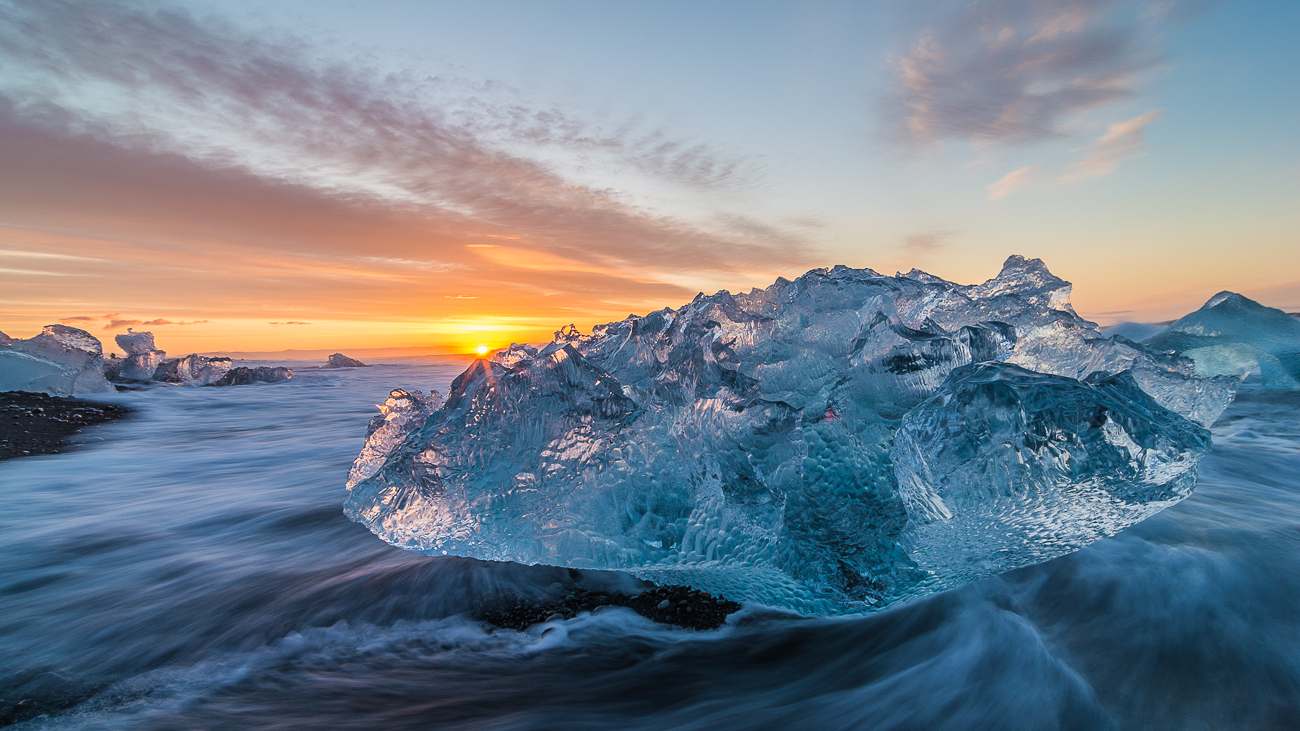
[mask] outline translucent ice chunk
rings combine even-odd
[[[427,418],[444,404],[441,395],[435,391],[428,396],[417,390],[409,391],[394,389],[384,404],[377,405],[381,413],[371,420],[367,433],[365,446],[355,461],[348,477],[347,487],[351,488],[358,482],[375,474],[395,448],[401,444],[410,432],[421,427]]]
[[[79,372],[74,369],[23,351],[11,349],[0,349],[0,391],[24,391],[57,395],[72,395]]]
[[[132,354],[124,358],[120,368],[117,372],[119,378],[123,380],[143,381],[152,380],[159,366],[164,362],[166,352],[154,350],[143,353]]]
[[[1243,378],[1253,374],[1267,387],[1293,389],[1300,388],[1300,321],[1281,310],[1267,307],[1235,293],[1221,291],[1199,309],[1173,322],[1167,329],[1144,342],[1153,349],[1177,352],[1195,361],[1195,371],[1200,376],[1221,375]]]
[[[135,332],[132,328],[128,328],[127,333],[115,335],[115,341],[127,355],[134,355],[148,353],[156,350],[154,338],[152,332]]]
[[[913,561],[935,579],[933,588],[941,588],[1057,557],[1115,533],[1188,496],[1194,484],[1194,468],[1210,444],[1209,431],[1157,405],[1128,374],[1092,377],[1085,382],[1028,371],[1008,364],[988,363],[958,368],[938,392],[907,415],[895,436],[891,455],[909,520],[901,540]]]
[[[152,380],[156,371],[166,358],[166,352],[154,348],[154,338],[151,332],[135,332],[129,327],[127,333],[115,335],[115,341],[127,354],[117,371],[117,378],[124,380],[144,381]]]
[[[1143,406],[1123,412],[1152,422],[1134,432],[1158,431],[1168,423],[1199,429],[1166,408],[1203,421],[1215,417],[1232,394],[1232,383],[1197,378],[1186,358],[1158,354],[1123,338],[1107,338],[1069,308],[1069,284],[1051,275],[1040,261],[1012,257],[997,278],[978,286],[960,286],[920,272],[887,278],[869,270],[823,269],[746,294],[700,295],[687,305],[596,327],[588,336],[569,325],[539,352],[520,345],[474,364],[454,382],[444,406],[426,415],[412,402],[402,424],[375,441],[354,472],[345,512],[394,545],[422,552],[587,568],[608,568],[817,613],[858,610],[947,585],[908,554],[909,509],[900,492],[890,448],[904,416],[945,386],[954,370],[972,363],[1010,363],[1057,377],[1040,390],[1044,398],[1075,398],[1074,387],[1090,394],[1103,386],[1079,384],[1080,379],[1120,374]],[[1063,536],[1108,531],[1073,525],[1060,528]],[[1091,521],[1091,512],[1065,512],[1061,521]]]
[[[191,354],[181,358],[164,361],[158,365],[152,376],[153,380],[169,383],[197,386],[207,385],[217,382],[231,370],[233,362],[229,357],[206,357],[195,354]]]
[[[35,337],[26,340],[7,338],[0,346],[0,390],[22,390],[60,395],[83,395],[108,392],[113,390],[104,377],[104,367],[101,342],[86,331],[63,325],[49,325]]]

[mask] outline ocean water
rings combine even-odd
[[[656,625],[624,609],[609,609],[521,632],[479,626],[464,616],[485,595],[540,595],[574,582],[610,587],[631,583],[621,575],[420,556],[392,548],[342,516],[343,483],[375,408],[393,387],[445,390],[465,361],[435,361],[336,371],[299,368],[292,382],[222,389],[162,388],[108,397],[139,410],[133,418],[98,428],[78,452],[0,462],[0,723],[48,729],[916,729],[1300,729],[1300,394],[1246,390],[1214,427],[1215,442],[1192,498],[1116,536],[1066,557],[870,615],[811,620],[749,605],[719,631],[697,632]]]

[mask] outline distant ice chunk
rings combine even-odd
[[[1196,373],[1201,376],[1220,375],[1241,378],[1256,376],[1266,388],[1300,389],[1300,321],[1280,310],[1264,306],[1239,294],[1224,291],[1217,294],[1199,309],[1175,321],[1165,330],[1144,342],[1151,349],[1176,352],[1194,360]]]
[[[1112,376],[1095,375],[1084,381],[1036,373],[1003,363],[983,363],[958,368],[940,390],[906,416],[894,439],[891,456],[909,520],[901,541],[911,559],[943,588],[1053,558],[1111,535],[1190,495],[1197,463],[1210,446],[1209,431],[1157,405],[1128,373]]]
[[[231,370],[233,362],[230,357],[207,357],[196,354],[191,354],[178,359],[166,360],[159,364],[152,376],[152,380],[168,383],[196,386],[208,385],[216,382],[222,378]]]
[[[234,367],[232,359],[224,356],[210,357],[194,354],[174,359],[166,359],[166,353],[156,348],[153,334],[149,332],[136,332],[128,328],[127,333],[116,335],[117,344],[128,354],[125,359],[109,361],[108,368],[112,380],[127,382],[153,382],[192,386],[214,386],[247,385],[260,382],[275,383],[291,380],[294,371],[284,367]]]
[[[85,395],[110,392],[114,390],[104,377],[104,363],[101,342],[86,331],[63,325],[45,326],[40,334],[30,339],[15,339],[5,336],[0,344],[0,390],[6,391],[19,390],[48,393],[54,395]]]
[[[116,370],[116,378],[121,380],[136,381],[145,381],[152,380],[155,372],[166,358],[166,353],[155,348],[154,337],[151,332],[136,332],[129,327],[127,333],[115,335],[115,342],[127,353],[120,366]]]
[[[256,383],[278,383],[287,381],[293,378],[294,374],[291,369],[280,366],[271,367],[267,366],[260,366],[252,368],[240,366],[230,369],[218,379],[208,385],[217,387],[239,385],[250,385]]]
[[[334,353],[329,356],[326,363],[325,368],[363,367],[367,367],[367,364],[355,359],[349,357],[341,353]]]
[[[858,611],[968,580],[978,571],[928,559],[943,542],[939,527],[919,534],[895,473],[894,436],[902,424],[923,422],[936,392],[971,393],[970,363],[994,364],[1003,374],[1046,373],[1016,395],[1043,415],[1031,424],[1057,423],[1062,435],[1026,457],[1089,466],[1076,474],[1091,493],[1123,494],[1156,510],[1191,488],[1191,469],[1206,443],[1185,437],[1213,419],[1231,397],[1235,381],[1199,378],[1188,358],[1157,353],[1124,338],[1108,338],[1071,310],[1068,285],[1039,262],[1012,256],[995,280],[967,287],[916,272],[894,277],[843,267],[821,269],[745,294],[700,295],[685,306],[598,326],[588,335],[569,325],[546,347],[515,346],[474,364],[454,381],[444,405],[430,413],[410,400],[401,424],[376,439],[352,475],[345,513],[394,545],[429,554],[626,571],[642,577],[816,613]],[[1087,509],[1037,516],[1001,515],[1007,531],[1052,524],[1041,536],[1049,545],[1027,559],[1073,549],[1141,512],[1136,509],[1102,523]],[[1118,460],[1119,446],[1100,447],[1113,431],[1118,444],[1128,434],[1154,470],[1185,468],[1177,483],[1142,493],[1123,469],[1102,469],[1096,455]],[[1053,402],[1066,409],[1108,408],[1106,420],[1049,422]],[[913,467],[907,489],[926,483],[942,495],[946,466],[922,482]],[[992,466],[1001,456],[971,454]],[[1151,447],[1162,438],[1175,446]]]

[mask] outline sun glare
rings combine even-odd
[[[474,350],[480,355],[485,355],[489,350],[488,346],[484,345],[480,345]]]

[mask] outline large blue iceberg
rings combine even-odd
[[[745,294],[700,295],[688,305],[597,327],[590,336],[566,327],[546,347],[513,346],[490,360],[479,360],[454,381],[446,400],[398,390],[383,406],[350,476],[346,514],[394,545],[428,554],[625,571],[656,582],[680,584],[813,614],[864,611],[1075,551],[1189,495],[1197,462],[1211,444],[1206,428],[1231,400],[1238,379],[1199,377],[1191,360],[1101,333],[1069,307],[1070,286],[1037,261],[1012,256],[996,279],[966,287],[917,271],[890,277],[866,269],[822,269]]]

